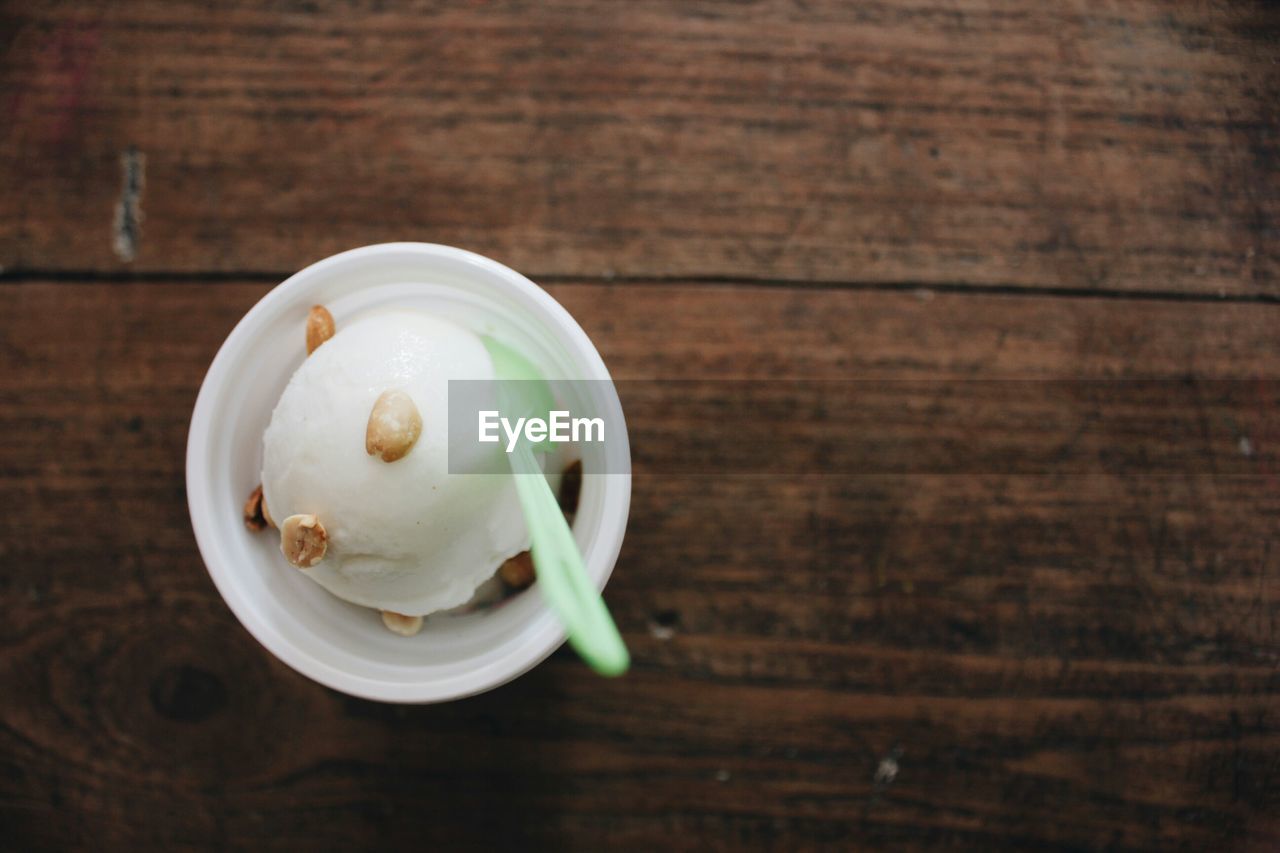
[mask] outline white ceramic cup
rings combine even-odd
[[[336,255],[303,269],[272,290],[245,315],[220,348],[204,380],[193,413],[187,446],[187,495],[198,546],[216,587],[238,619],[263,646],[292,668],[318,682],[351,695],[389,702],[439,702],[483,692],[513,679],[541,662],[565,640],[564,631],[535,588],[490,611],[428,618],[421,633],[410,639],[387,632],[377,612],[341,601],[286,563],[273,530],[251,533],[243,523],[242,506],[260,478],[263,431],[289,378],[305,356],[305,319],[312,304],[326,304],[339,326],[368,308],[418,307],[508,342],[546,369],[549,378],[610,380],[598,351],[569,313],[537,285],[504,265],[464,250],[434,244],[392,243],[364,247]],[[584,477],[574,529],[590,577],[603,590],[622,544],[630,504],[630,473],[605,473]],[[619,430],[611,430],[612,453],[629,454],[624,421],[612,383],[607,385]]]

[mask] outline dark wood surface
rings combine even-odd
[[[9,3],[5,24],[6,131],[0,150],[0,177],[21,192],[0,193],[0,264],[9,270],[288,271],[351,245],[425,236],[499,257],[532,275],[729,278],[962,284],[1277,295],[1275,227],[1280,191],[1275,114],[1280,78],[1274,59],[1279,14],[1262,4],[1135,1],[1095,10],[1090,3],[881,2],[565,3],[372,4],[150,0],[79,8],[77,3]],[[126,252],[109,238],[122,184],[122,158],[132,149],[145,159],[144,236]]]
[[[1280,850],[1280,424],[1276,12],[1255,3],[933,3],[362,4],[4,3],[0,21],[0,639],[0,849],[722,849]],[[625,679],[596,679],[565,649],[513,685],[445,706],[394,707],[348,698],[306,680],[272,658],[237,624],[207,577],[187,521],[183,473],[187,423],[203,373],[230,327],[286,273],[331,251],[388,239],[429,239],[482,250],[533,275],[580,320],[621,382],[638,465],[628,538],[606,595],[636,660]],[[770,380],[756,440],[787,463],[772,468],[679,438],[741,402],[734,380]],[[830,382],[830,405],[791,410]]]

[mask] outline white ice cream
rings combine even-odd
[[[369,315],[339,326],[337,334],[305,359],[285,389],[264,434],[263,502],[277,523],[296,513],[316,514],[330,537],[324,560],[305,573],[338,597],[361,605],[411,615],[423,615],[462,604],[507,559],[528,548],[529,538],[511,476],[450,474],[448,470],[447,425],[448,379],[492,379],[492,363],[480,339],[468,330],[421,312],[399,311]],[[371,409],[379,394],[397,388],[411,396],[423,420],[422,434],[407,456],[389,464],[365,452],[365,435]]]

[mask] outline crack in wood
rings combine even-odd
[[[145,182],[145,155],[131,145],[121,154],[122,184],[121,193],[116,205],[113,223],[113,248],[117,257],[124,262],[132,262],[137,254],[142,217],[141,197]]]

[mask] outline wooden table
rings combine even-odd
[[[9,849],[302,849],[797,850],[813,848],[1280,849],[1280,572],[1277,403],[1280,372],[1280,13],[1263,3],[941,2],[529,3],[145,2],[3,4],[0,20],[0,756],[0,846]],[[187,422],[205,368],[237,318],[291,271],[338,250],[401,238],[461,245],[506,262],[546,286],[582,323],[619,379],[697,380],[625,395],[638,457],[630,530],[607,596],[635,658],[634,671],[617,682],[595,678],[565,649],[512,685],[442,707],[393,707],[352,699],[305,680],[264,652],[230,614],[205,573],[186,516],[183,469]],[[788,453],[786,464],[713,473],[721,451],[682,440],[734,396],[725,380],[829,380],[845,414],[761,405],[762,447]]]

